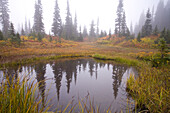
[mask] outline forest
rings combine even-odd
[[[109,26],[110,29],[101,28],[99,16],[96,20],[92,18],[88,26],[79,23],[78,16],[76,12],[73,17],[72,11],[71,0],[66,0],[65,17],[63,21],[63,16],[59,3],[60,0],[55,0],[54,6],[53,19],[50,31],[47,33],[46,27],[43,20],[50,17],[42,15],[44,11],[43,7],[42,0],[36,0],[31,4],[34,4],[34,9],[33,22],[26,18],[24,23],[21,23],[17,28],[15,21],[11,21],[10,17],[11,12],[15,13],[15,10],[9,10],[10,5],[8,0],[0,0],[0,113],[40,113],[55,113],[68,113],[76,112],[83,113],[101,113],[105,112],[110,113],[114,112],[151,113],[166,113],[170,112],[170,56],[170,0],[159,0],[157,7],[149,7],[141,12],[139,19],[136,23],[127,21],[128,14],[126,8],[125,0],[117,0],[118,3],[115,11],[111,11],[117,16],[113,18],[114,26]],[[69,102],[65,101],[66,105],[63,107],[59,107],[55,102],[53,105],[49,105],[53,99],[49,99],[46,95],[49,90],[47,90],[48,82],[51,76],[47,74],[51,68],[56,89],[57,99],[58,102],[63,102],[62,98],[66,98],[71,95],[74,88],[80,82],[79,77],[83,71],[89,74],[92,79],[95,74],[95,81],[100,79],[99,69],[105,69],[107,64],[108,73],[109,73],[110,65],[113,65],[111,74],[113,96],[116,102],[118,101],[120,88],[124,78],[124,75],[127,74],[131,67],[135,68],[138,74],[130,74],[126,79],[125,91],[127,94],[125,102],[127,106],[115,111],[117,103],[111,106],[109,102],[100,109],[100,105],[94,104],[93,96],[89,96],[92,91],[89,89],[88,95],[77,99],[76,105],[73,101],[73,96]],[[63,94],[62,89],[66,87],[66,94]],[[86,83],[87,87],[90,83],[87,79]],[[90,84],[93,85],[98,83],[95,82]],[[26,78],[31,75],[31,79]],[[98,84],[103,84],[101,80]],[[103,94],[101,97],[105,98]]]

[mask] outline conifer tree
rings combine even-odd
[[[156,24],[154,31],[153,30],[153,35],[158,36],[158,32],[159,33],[157,25]]]
[[[7,38],[8,36],[8,32],[10,24],[9,19],[9,11],[8,4],[8,0],[0,0],[0,19],[2,26],[2,31],[5,37]]]
[[[80,33],[79,34],[79,41],[81,41],[82,43],[83,39],[83,38],[81,30],[81,25],[79,28]]]
[[[84,26],[83,33],[83,37],[87,37],[88,35],[86,26]]]
[[[119,0],[119,4],[117,8],[117,18],[115,20],[115,34],[118,34],[118,36],[121,36],[122,28],[122,20],[123,10],[124,12],[123,7],[123,0]]]
[[[52,31],[55,37],[56,36],[61,36],[62,28],[62,24],[60,14],[60,10],[58,4],[58,0],[56,0],[55,4],[55,8],[53,22],[52,27]]]
[[[145,36],[150,36],[152,32],[152,20],[150,10],[149,8],[146,15],[146,19],[144,27],[145,31],[144,37]]]
[[[2,31],[0,29],[0,40],[4,40],[4,37]]]
[[[127,35],[126,34],[126,26],[127,28],[126,23],[126,19],[125,12],[123,12],[123,15],[121,25],[122,28],[120,29],[122,29],[121,34],[123,36]]]
[[[72,40],[76,40],[77,36],[78,37],[77,24],[77,14],[75,13],[74,23],[73,28],[73,37],[74,39]]]
[[[109,29],[109,40],[111,37],[111,29]]]
[[[141,40],[141,33],[139,32],[137,37],[137,41],[140,42]]]
[[[90,37],[94,38],[95,36],[96,38],[95,30],[94,26],[95,26],[93,19],[90,26],[90,32],[89,33]]]
[[[97,23],[96,36],[98,39],[99,35],[99,19],[98,17]]]
[[[9,32],[9,34],[11,38],[14,38],[15,34],[14,26],[12,22],[10,25]]]
[[[67,13],[65,26],[65,30],[66,34],[65,32],[66,38],[68,40],[72,39],[72,17],[70,12],[69,1],[70,0],[67,0]]]
[[[43,17],[42,12],[43,14],[42,7],[41,0],[37,0],[39,1],[36,3],[35,2],[35,7],[34,20],[34,27],[33,27],[35,32],[39,34],[44,34],[44,28]]]
[[[21,40],[20,35],[18,32],[16,35],[16,41],[19,46],[21,44]]]

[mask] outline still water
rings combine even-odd
[[[49,111],[53,111],[56,106],[63,105],[63,108],[67,106],[68,103],[74,100],[74,104],[78,102],[78,98],[81,99],[88,95],[93,100],[94,104],[100,106],[100,110],[103,111],[111,105],[112,112],[126,111],[127,107],[127,99],[133,101],[128,95],[126,91],[126,82],[128,77],[132,74],[137,74],[136,70],[132,67],[130,67],[123,65],[111,63],[98,62],[93,59],[67,59],[63,60],[59,60],[46,63],[37,63],[23,66],[19,67],[10,68],[0,71],[1,79],[3,71],[8,74],[16,77],[14,78],[21,77],[26,75],[32,79],[34,79],[39,82],[40,81],[44,81],[39,84],[38,90],[44,103],[46,99],[44,95],[48,95],[47,100],[52,99],[49,103],[55,105]],[[133,105],[130,106],[133,107]]]

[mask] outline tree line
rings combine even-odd
[[[55,36],[61,38],[61,37],[67,40],[83,41],[84,36],[85,37],[89,37],[93,38],[98,37],[103,37],[107,35],[106,31],[102,31],[102,29],[100,35],[99,32],[99,20],[98,18],[97,25],[97,26],[94,24],[94,20],[93,19],[90,26],[90,30],[88,33],[86,26],[83,27],[83,31],[81,26],[78,27],[77,20],[77,16],[75,13],[75,17],[73,22],[71,11],[70,13],[70,11],[69,0],[67,0],[67,14],[65,19],[65,23],[63,23],[60,14],[60,9],[58,5],[58,0],[56,0],[55,3],[54,11],[53,16],[53,21],[51,29],[51,31],[54,37]],[[19,31],[21,35],[33,36],[34,38],[37,37],[40,42],[45,35],[46,35],[43,20],[43,10],[41,0],[37,0],[39,1],[35,2],[34,22],[33,26],[31,26],[30,21],[28,23],[26,18],[25,20],[25,27],[24,29],[23,25],[22,23],[21,31]],[[9,28],[10,30],[10,24],[14,25],[13,24],[10,20],[8,4],[8,0],[0,0],[0,19],[2,26],[2,31],[0,31],[0,36],[1,36],[0,40],[5,40],[10,38],[10,33]],[[48,34],[51,36],[51,33]],[[14,32],[14,28],[13,26],[13,30]]]
[[[61,37],[67,40],[83,41],[83,38],[86,37],[94,38],[97,37],[103,37],[108,35],[106,31],[101,31],[99,34],[99,17],[96,25],[93,19],[91,23],[89,33],[86,26],[83,27],[83,31],[81,26],[78,26],[77,21],[77,15],[75,12],[75,17],[73,22],[71,11],[70,13],[70,11],[69,0],[67,0],[67,9],[66,7],[67,12],[65,20],[65,23],[63,23],[60,14],[60,9],[58,5],[58,0],[56,0],[55,3],[54,11],[53,16],[53,21],[52,25],[51,30],[53,36],[61,38]],[[157,7],[157,11],[155,12],[153,7],[152,14],[149,8],[146,15],[143,11],[140,17],[138,25],[135,26],[135,30],[134,33],[139,35],[137,37],[139,41],[140,41],[141,36],[142,37],[148,36],[152,34],[156,35],[162,30],[167,31],[164,35],[165,40],[169,43],[169,32],[170,26],[169,22],[170,16],[170,0],[166,3],[168,4],[164,5],[163,1],[160,0],[160,1]],[[25,27],[24,29],[22,24],[21,32],[20,30],[21,35],[33,36],[34,38],[36,37],[40,42],[45,35],[46,35],[43,20],[43,10],[41,0],[38,0],[35,4],[34,23],[32,27],[29,20],[28,24],[26,18],[25,23]],[[115,29],[114,31],[117,36],[122,37],[126,37],[126,39],[132,39],[136,36],[133,33],[133,27],[131,23],[130,30],[127,26],[126,21],[126,14],[124,8],[123,0],[119,0],[119,2],[116,13],[117,14],[117,18],[115,20]],[[10,29],[13,29],[15,35],[15,31],[12,22],[9,21],[10,18],[9,15],[8,0],[0,0],[0,19],[2,26],[2,31],[0,31],[0,40],[6,39],[14,37],[15,36],[11,33]],[[109,31],[109,37],[111,37],[111,28]],[[48,34],[51,36],[51,33]]]
[[[150,8],[148,9],[146,15],[145,12],[142,12],[140,16],[138,24],[135,25],[134,33],[136,34],[138,42],[139,40],[140,42],[140,38],[147,36],[153,35],[158,36],[158,34],[160,34],[160,38],[164,38],[167,43],[170,43],[170,0],[167,1],[167,4],[164,4],[164,1],[160,0],[158,4],[157,9],[158,10],[154,11],[154,7],[153,7],[151,12]]]

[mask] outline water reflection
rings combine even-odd
[[[23,76],[23,72],[27,74],[31,77],[35,75],[35,79],[39,82],[38,86],[40,95],[41,95],[42,101],[43,106],[45,106],[45,92],[50,88],[51,90],[49,99],[50,98],[54,97],[56,94],[56,101],[53,98],[54,102],[54,106],[57,100],[57,102],[67,105],[68,101],[70,101],[72,97],[78,94],[80,97],[84,97],[89,91],[95,98],[96,96],[96,101],[99,101],[99,103],[104,105],[105,106],[109,105],[113,100],[114,102],[113,107],[116,108],[120,108],[120,104],[121,98],[122,98],[126,100],[127,96],[121,94],[126,94],[126,91],[121,89],[121,87],[126,87],[126,80],[130,73],[135,71],[130,68],[126,66],[122,65],[114,64],[110,63],[98,62],[92,59],[76,59],[72,60],[68,59],[70,60],[63,60],[47,63],[38,63],[36,64],[19,67],[9,68],[1,71],[5,73],[6,77],[7,76],[11,75],[11,79],[13,77],[18,78],[18,76]],[[49,79],[49,78],[53,78],[54,79]],[[50,80],[45,80],[48,79]]]
[[[120,87],[122,80],[122,78],[127,69],[127,67],[126,66],[118,65],[113,65],[113,73],[112,77],[113,81],[113,87],[114,95],[115,99],[116,99],[118,91],[119,86]]]
[[[46,68],[46,64],[42,63],[38,63],[40,64],[36,64],[35,66],[36,78],[38,82],[38,86],[40,94],[41,94],[42,100],[42,105],[45,106],[45,91],[46,85],[45,78]]]

